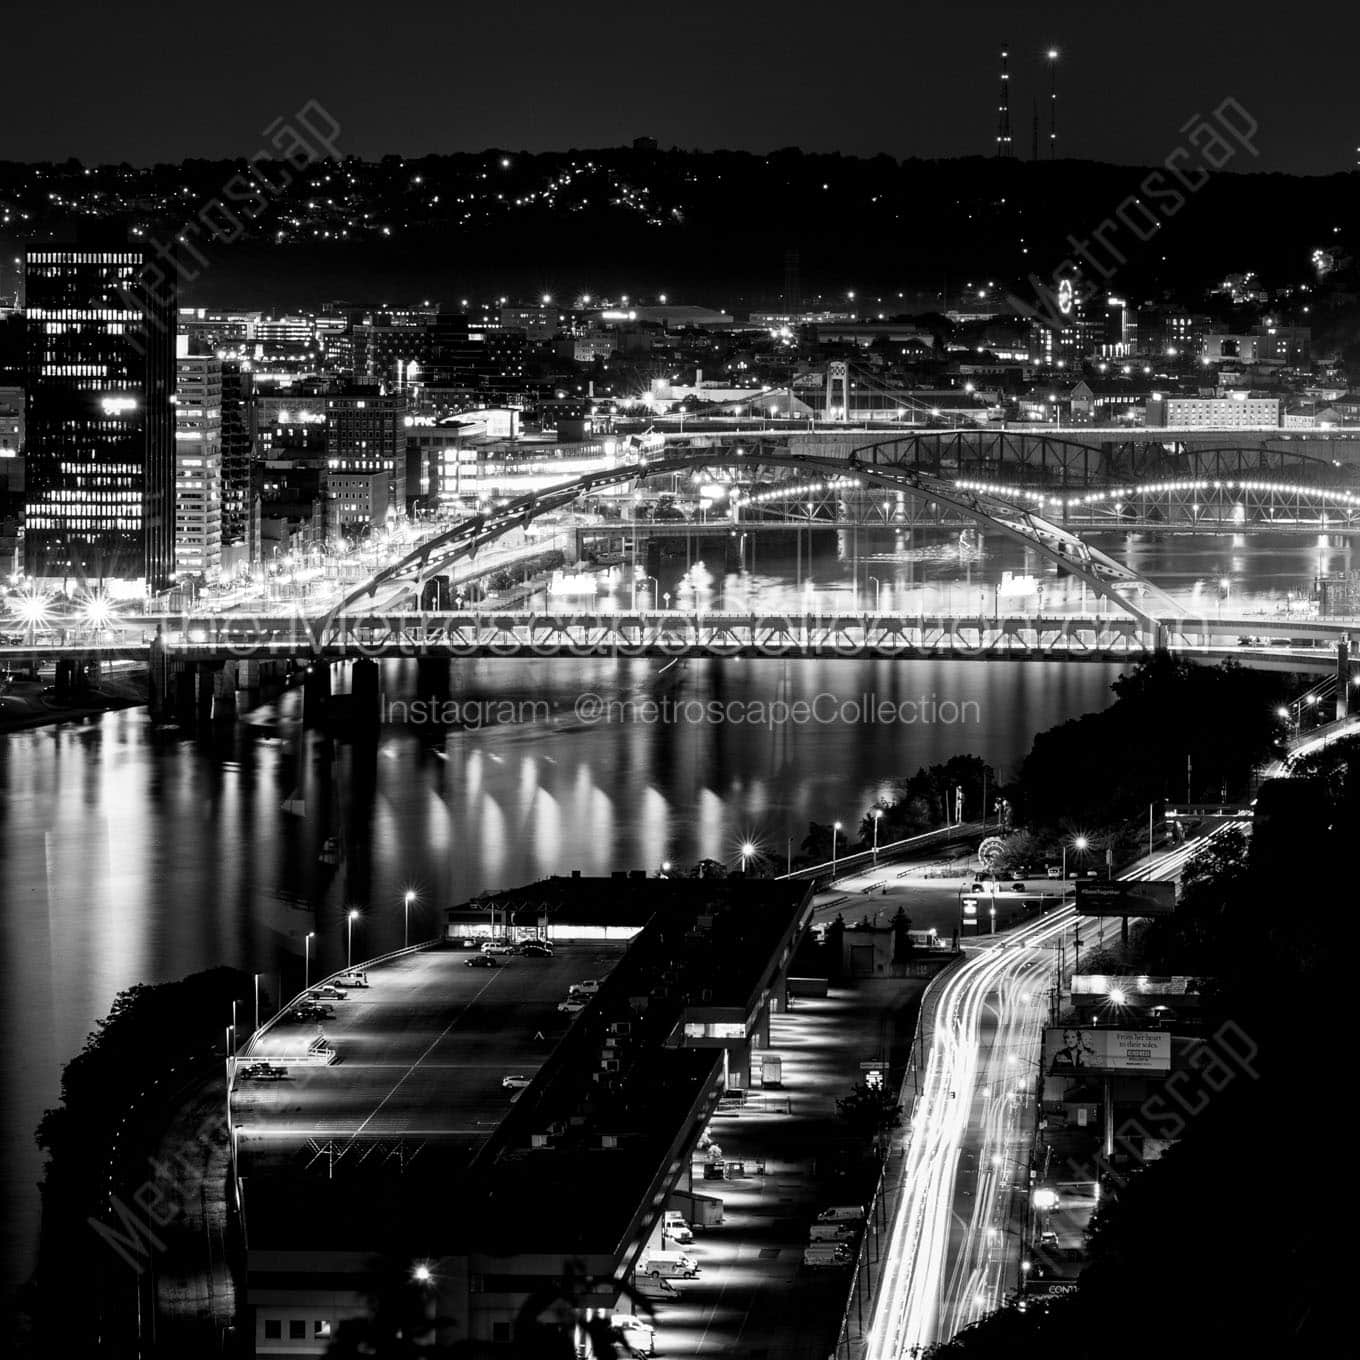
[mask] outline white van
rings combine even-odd
[[[655,1279],[668,1278],[696,1278],[699,1273],[699,1267],[693,1258],[682,1252],[674,1251],[652,1251],[642,1269],[642,1273]]]
[[[809,1242],[850,1242],[857,1236],[857,1225],[849,1222],[837,1222],[815,1223],[809,1227]]]
[[[816,1268],[848,1266],[852,1260],[849,1250],[843,1243],[822,1243],[809,1244],[803,1251],[803,1266]]]
[[[823,1210],[817,1216],[817,1223],[862,1223],[866,1215],[862,1206],[834,1206]]]

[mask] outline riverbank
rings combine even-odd
[[[146,705],[149,692],[149,671],[139,666],[109,673],[102,678],[99,687],[66,700],[58,700],[51,685],[39,680],[16,679],[9,683],[0,694],[0,735],[51,725],[81,721],[113,711]]]

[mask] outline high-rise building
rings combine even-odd
[[[222,385],[222,413],[221,436],[222,464],[222,541],[224,546],[245,542],[251,480],[251,464],[255,451],[255,413],[253,373],[248,362],[237,360],[224,360],[221,365]]]
[[[212,579],[220,573],[222,553],[222,361],[210,356],[180,356],[177,360],[175,523],[175,561],[177,574]]]
[[[328,474],[386,472],[388,479],[387,505],[404,514],[406,502],[406,400],[404,395],[383,394],[379,389],[356,388],[329,396],[326,401],[326,467]]]
[[[144,248],[92,239],[87,243],[31,246],[25,257],[27,420],[25,566],[32,578],[97,587],[166,586],[174,569],[174,412],[176,306],[174,281]]]

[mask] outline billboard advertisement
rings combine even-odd
[[[1076,887],[1076,910],[1079,915],[1096,916],[1129,916],[1143,917],[1173,914],[1177,895],[1175,882],[1170,880],[1132,880],[1117,882],[1090,882],[1078,881]]]
[[[1171,1063],[1171,1035],[1163,1031],[1079,1028],[1051,1028],[1044,1031],[1044,1073],[1055,1076],[1083,1072],[1098,1073],[1169,1072]]]

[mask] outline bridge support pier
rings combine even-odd
[[[319,659],[313,661],[304,674],[303,683],[303,718],[305,726],[312,727],[319,725],[324,715],[325,706],[331,695],[331,672],[329,663]]]
[[[422,699],[431,699],[442,702],[448,698],[451,692],[450,679],[450,664],[447,659],[424,657],[417,660],[417,696]]]
[[[237,698],[239,663],[233,659],[226,661],[214,671],[212,717],[214,721],[234,721],[238,713]]]
[[[364,658],[353,661],[351,673],[351,690],[352,718],[356,729],[376,730],[380,719],[381,700],[379,667],[375,661]]]
[[[1351,680],[1351,668],[1349,654],[1349,642],[1348,638],[1337,643],[1336,702],[1336,717],[1339,721],[1349,716],[1349,695]]]
[[[201,721],[207,721],[212,718],[214,702],[218,681],[216,668],[210,664],[200,663],[196,667],[196,716]]]
[[[188,721],[195,712],[195,668],[193,663],[183,663],[173,668],[173,683],[171,709],[172,714],[177,720]]]
[[[148,652],[148,707],[153,721],[163,720],[171,705],[171,686],[170,667],[164,644],[162,627],[158,624]]]

